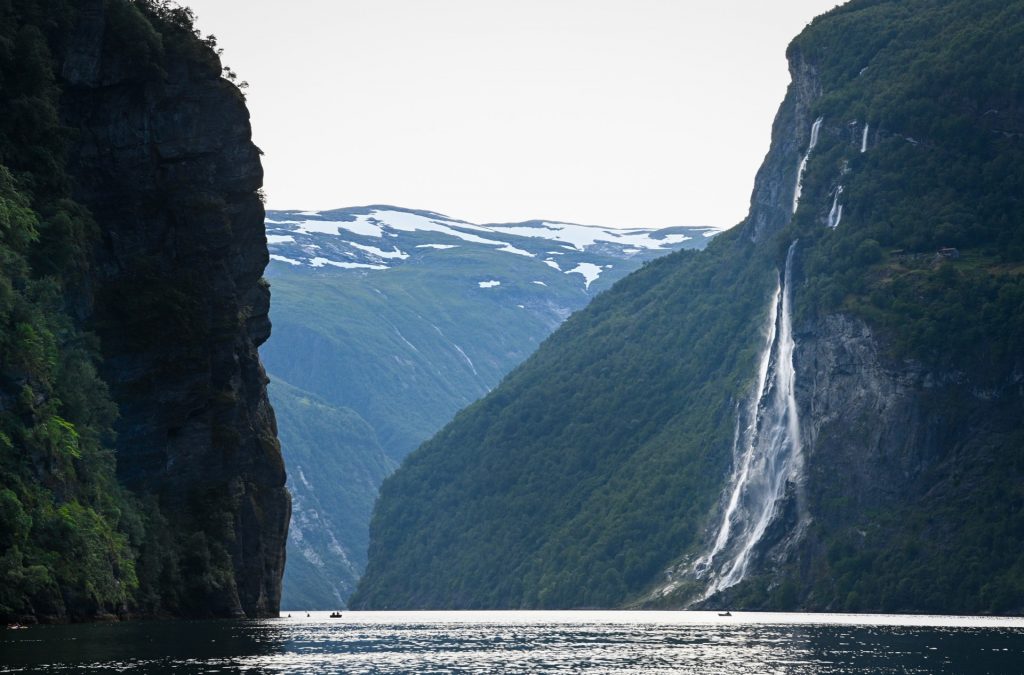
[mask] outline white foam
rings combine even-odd
[[[530,283],[537,285],[546,287],[547,285],[545,282],[541,281],[533,281]]]

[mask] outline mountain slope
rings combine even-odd
[[[615,281],[647,261],[681,247],[703,247],[712,232],[704,228],[674,228],[667,230],[617,230],[542,221],[501,225],[476,225],[434,213],[379,206],[314,213],[270,212],[266,223],[273,261],[267,273],[272,282],[274,335],[261,352],[274,381],[286,382],[326,406],[355,415],[371,427],[392,466],[444,425],[459,410],[488,392],[570,314]],[[352,492],[364,501],[342,503],[323,493],[326,488],[348,493],[372,475],[363,470],[341,467],[339,458],[369,452],[362,461],[378,466],[380,460],[366,443],[353,445],[332,432],[312,407],[298,409],[274,387],[271,392],[275,407],[284,413],[280,427],[293,491],[296,496],[284,598],[286,607],[337,607],[354,588],[365,563],[368,522],[377,486],[384,476],[376,473],[373,493]],[[309,454],[300,464],[308,478],[311,466],[327,467],[308,486],[298,480],[300,465],[296,451]]]
[[[379,485],[397,466],[382,450],[372,428],[354,411],[329,405],[309,394],[276,380],[271,383],[270,391],[278,421],[282,446],[286,450],[294,514],[289,529],[289,556],[282,606],[288,609],[343,607],[365,565],[368,540],[367,526]]]
[[[1022,440],[1024,307],[1024,176],[1016,168],[1024,157],[1024,89],[1020,37],[1024,32],[1024,2],[853,1],[817,20],[789,47],[793,81],[773,127],[772,147],[756,179],[749,218],[698,253],[676,253],[628,277],[562,326],[527,362],[412,455],[382,487],[371,530],[370,560],[352,606],[382,608],[445,607],[558,607],[703,604],[753,608],[876,611],[1007,612],[1024,609],[1024,569],[1021,558]]]

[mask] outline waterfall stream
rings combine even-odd
[[[841,185],[836,188],[833,204],[828,217],[827,224],[830,229],[835,229],[839,224],[842,218],[842,205],[839,201],[839,199],[844,190],[843,186]]]
[[[802,453],[797,405],[795,397],[794,342],[791,320],[791,269],[797,242],[793,241],[788,251],[784,274],[777,284],[769,311],[765,343],[759,363],[757,387],[748,405],[739,409],[734,444],[734,469],[730,484],[729,498],[714,544],[709,552],[696,561],[693,570],[698,579],[710,575],[703,598],[739,583],[747,573],[753,551],[776,516],[788,482],[796,478],[802,469]]]
[[[823,121],[823,117],[819,117],[812,125],[809,146],[799,166],[796,183],[794,191],[793,206],[793,214],[797,211],[802,191],[802,181],[811,153],[817,144],[821,126]]]
[[[862,154],[867,152],[868,147],[869,131],[870,125],[866,122],[863,130],[861,147],[860,151]]]

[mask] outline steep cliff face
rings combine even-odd
[[[799,51],[795,51],[790,59],[791,84],[773,123],[770,149],[756,176],[751,199],[751,205],[744,229],[753,242],[764,242],[787,226],[793,215],[794,188],[797,182],[800,161],[810,142],[814,118],[811,112],[813,104],[821,96],[821,85],[816,67],[805,59]]]
[[[275,423],[257,350],[270,334],[268,285],[260,279],[268,260],[259,191],[263,177],[258,150],[252,143],[247,109],[238,88],[222,78],[220,64],[213,51],[170,17],[142,13],[126,3],[85,2],[63,67],[62,117],[77,134],[69,165],[75,199],[90,209],[102,232],[92,279],[92,317],[103,348],[102,371],[121,413],[116,425],[118,476],[135,493],[154,496],[174,538],[173,551],[154,552],[148,574],[158,577],[172,570],[156,560],[169,554],[183,580],[165,587],[159,610],[200,614],[266,616],[278,610],[289,504]]]
[[[259,191],[263,174],[241,91],[223,77],[213,45],[194,32],[191,13],[173,4],[143,0],[20,0],[0,6],[0,493],[0,618],[23,621],[67,621],[119,615],[270,616],[278,609],[290,504],[275,423],[257,350],[269,335],[269,287],[261,278],[268,259]]]

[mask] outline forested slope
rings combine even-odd
[[[1024,610],[1024,481],[1024,361],[1024,171],[1024,2],[851,1],[814,21],[789,47],[793,81],[775,123],[771,149],[756,179],[749,218],[700,253],[679,253],[655,262],[620,282],[558,330],[531,359],[410,457],[384,485],[372,524],[369,566],[353,604],[362,607],[555,607],[716,604],[752,608],[874,611],[1009,612]]]

